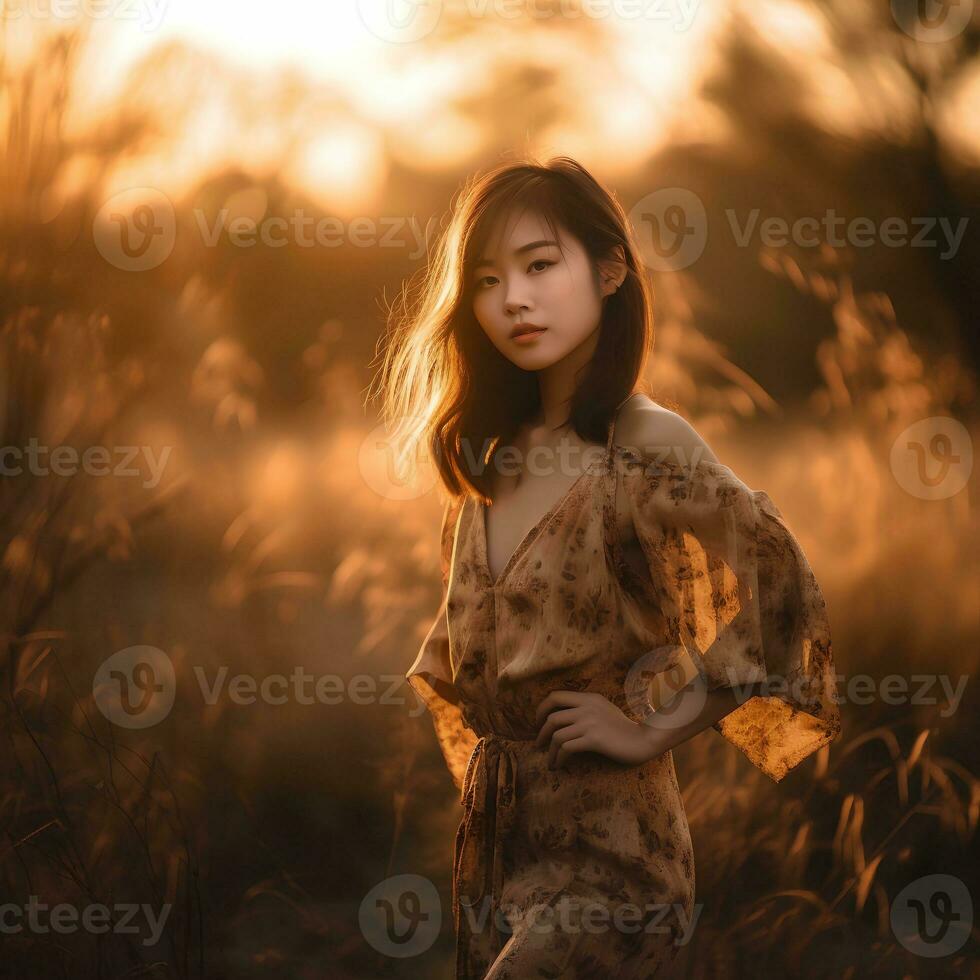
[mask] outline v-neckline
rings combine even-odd
[[[627,402],[636,394],[635,390],[617,405],[608,426],[605,450],[601,465],[591,464],[577,477],[566,491],[530,529],[523,536],[496,578],[491,571],[489,563],[489,549],[486,519],[487,509],[482,501],[475,498],[476,517],[479,533],[480,560],[484,574],[493,590],[501,585],[514,566],[537,538],[543,529],[558,513],[586,477],[596,472],[604,472],[610,467],[615,425],[621,408]]]
[[[569,487],[523,536],[496,578],[494,578],[489,562],[489,548],[486,518],[487,508],[481,500],[476,500],[477,519],[480,535],[481,560],[484,573],[494,589],[500,586],[513,567],[535,540],[543,529],[558,513],[586,477],[592,475],[595,463],[585,469],[573,482]]]

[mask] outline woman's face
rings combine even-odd
[[[496,348],[518,367],[527,370],[542,370],[561,360],[594,336],[600,324],[603,296],[614,290],[615,285],[598,288],[592,265],[581,243],[561,227],[557,229],[562,247],[560,251],[548,226],[537,213],[527,210],[516,221],[508,214],[491,231],[484,255],[477,257],[473,273],[473,312],[480,325]],[[514,329],[522,324],[531,324],[542,329],[523,338],[514,335]]]

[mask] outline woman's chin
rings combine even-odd
[[[547,368],[561,360],[564,352],[556,350],[554,346],[538,340],[533,346],[525,350],[516,350],[512,348],[508,353],[509,359],[517,366],[525,370],[540,370]]]

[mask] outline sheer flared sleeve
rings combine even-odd
[[[675,667],[679,658],[687,656],[703,679],[707,690],[760,686],[757,693],[712,726],[776,782],[812,753],[835,738],[841,729],[826,603],[803,551],[766,492],[749,489],[728,467],[713,461],[684,466],[635,457],[623,476],[637,538],[649,566],[648,599],[655,604],[666,638],[652,672]]]
[[[437,615],[419,651],[415,661],[405,676],[409,683],[425,704],[431,716],[439,745],[455,784],[461,792],[466,766],[478,738],[466,725],[454,685],[447,614],[447,601],[452,561],[453,545],[463,498],[458,501],[451,500],[445,505],[440,534],[440,561],[442,584],[442,601]]]

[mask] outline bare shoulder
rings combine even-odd
[[[658,404],[643,393],[636,393],[621,409],[614,428],[613,443],[644,457],[670,460],[686,466],[694,461],[718,462],[716,457],[709,446],[690,423],[678,414]]]

